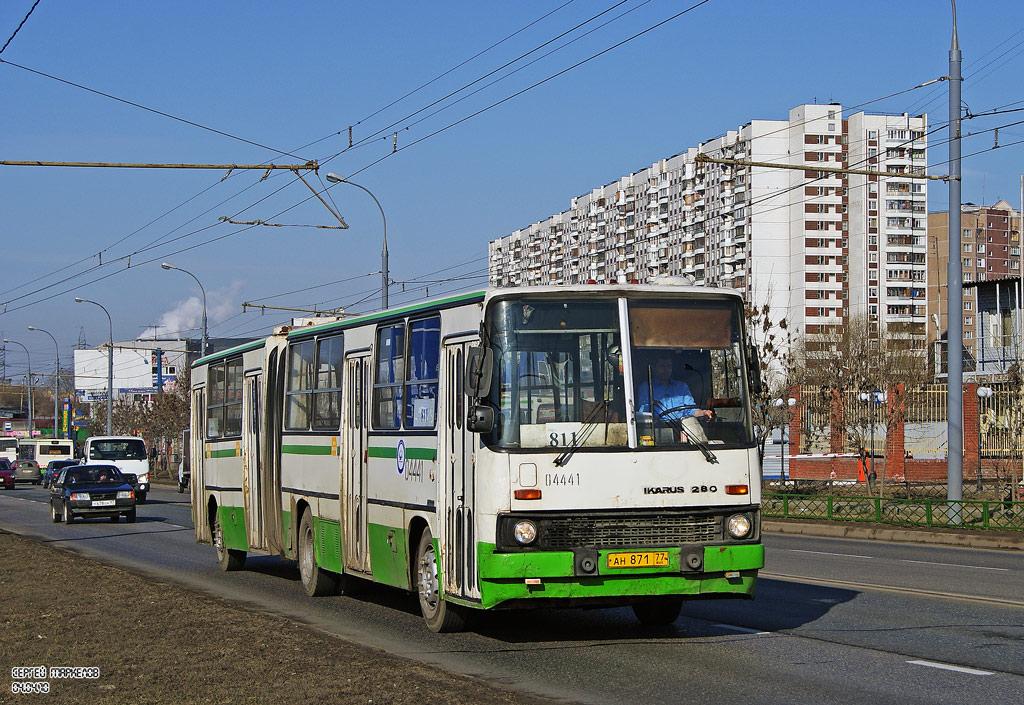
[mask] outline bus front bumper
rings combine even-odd
[[[764,549],[761,543],[632,550],[628,553],[668,553],[668,566],[619,568],[611,567],[609,556],[623,551],[590,551],[496,552],[494,544],[480,544],[478,552],[481,604],[485,609],[513,601],[542,600],[615,604],[628,604],[638,598],[667,595],[679,595],[692,598],[727,597],[752,597],[757,571],[764,567]],[[695,561],[694,554],[700,554],[700,568],[691,569]]]

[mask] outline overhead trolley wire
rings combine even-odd
[[[0,54],[2,54],[7,48],[25,24],[41,0],[36,0],[33,4],[12,34],[0,49]]]

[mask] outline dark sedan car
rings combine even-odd
[[[69,524],[77,517],[108,517],[115,523],[122,514],[130,524],[136,521],[136,511],[135,492],[115,466],[92,464],[66,467],[51,488],[50,498],[51,518],[54,523],[64,521]]]
[[[59,476],[61,471],[66,467],[80,464],[78,460],[55,460],[49,462],[43,476],[42,483],[45,488],[50,487],[56,480]]]
[[[15,485],[15,477],[13,467],[8,459],[4,458],[0,458],[0,487],[7,489],[14,489]]]
[[[40,484],[42,480],[42,473],[38,463],[34,460],[24,460],[20,459],[15,462],[14,468],[16,481],[32,482],[34,484]]]

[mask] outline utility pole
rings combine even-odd
[[[952,38],[949,53],[949,152],[950,178],[948,182],[949,196],[948,268],[947,281],[947,356],[948,360],[947,429],[948,447],[947,470],[947,500],[951,503],[948,508],[950,524],[959,524],[963,521],[959,502],[963,499],[962,476],[963,448],[963,312],[962,291],[963,277],[961,255],[961,205],[962,193],[961,170],[961,67],[962,57],[958,41],[955,0],[951,0],[953,16]]]

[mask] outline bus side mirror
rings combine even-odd
[[[490,391],[493,362],[493,349],[476,346],[470,349],[467,357],[466,378],[465,382],[466,392],[471,398],[480,398],[486,396]]]
[[[760,362],[756,351],[752,346],[748,346],[748,356],[750,375],[750,381],[751,393],[754,395],[760,395],[763,390]]]
[[[495,411],[493,407],[485,405],[475,405],[470,407],[467,419],[467,428],[470,432],[477,433],[488,433],[493,429],[495,417]]]

